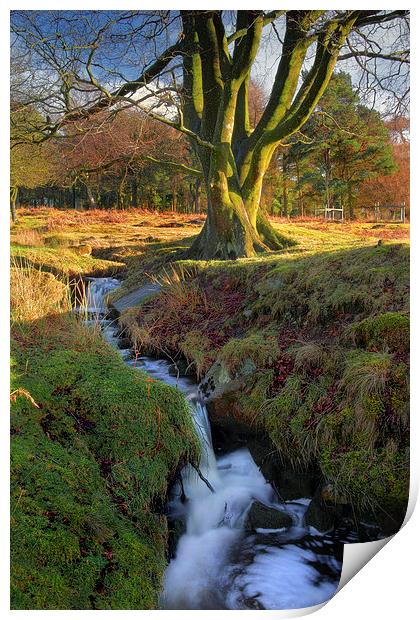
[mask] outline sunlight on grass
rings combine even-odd
[[[28,260],[11,257],[11,278],[10,282],[11,308],[12,323],[27,322],[35,321],[50,312],[58,313],[70,311],[69,299],[66,286],[55,278],[53,274],[43,271],[39,268],[34,268]]]

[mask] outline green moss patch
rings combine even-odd
[[[178,391],[158,382],[150,383],[146,374],[125,366],[117,353],[104,343],[101,336],[93,334],[70,317],[60,315],[49,318],[49,330],[42,329],[32,347],[14,342],[13,389],[26,389],[38,408],[19,391],[12,406],[12,489],[11,493],[12,539],[12,608],[20,609],[156,609],[166,560],[166,520],[160,513],[170,479],[181,464],[197,456],[198,446],[189,411],[184,398]]]
[[[383,314],[365,319],[361,321],[353,326],[353,332],[357,346],[367,348],[385,349],[394,352],[408,353],[409,347],[410,323],[408,316],[397,312],[388,312]]]

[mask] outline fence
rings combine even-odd
[[[344,222],[344,209],[342,208],[334,207],[330,208],[325,206],[324,208],[319,208],[315,210],[315,215],[318,216],[323,215],[326,220],[330,220]]]
[[[377,204],[373,206],[363,207],[358,207],[354,209],[354,219],[362,219],[368,222],[383,223],[405,223],[406,217],[405,202],[400,205],[381,205]],[[340,207],[325,207],[315,209],[315,216],[318,217],[322,216],[327,220],[344,222],[344,208]]]
[[[361,213],[363,219],[377,223],[383,222],[400,223],[405,223],[406,218],[405,203],[400,204],[402,205],[381,205],[377,204],[370,207],[360,207],[359,210]]]

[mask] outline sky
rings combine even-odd
[[[418,611],[418,554],[413,551],[420,527],[420,511],[418,506],[412,518],[396,537],[326,607],[316,613],[319,620],[353,620],[356,615],[384,620],[412,619]],[[0,307],[0,337],[3,344],[0,359],[1,393],[3,397],[3,412],[7,412],[9,405],[9,338],[8,327],[9,319],[8,276],[9,254],[9,208],[3,208],[0,213],[0,223],[4,240],[0,247],[0,274],[4,284]],[[1,512],[1,527],[3,547],[3,561],[1,565],[0,593],[5,617],[16,617],[16,613],[8,609],[9,590],[8,533],[9,529],[7,505],[6,499],[6,509]],[[16,7],[16,0],[5,0],[0,8],[0,43],[4,49],[3,58],[7,58],[9,35],[9,10]],[[7,472],[9,465],[9,421],[7,415],[2,415],[1,449],[3,471]],[[412,450],[411,496],[415,502],[420,476],[420,450]],[[86,7],[100,9],[115,7],[115,0],[101,0],[97,2],[82,0],[66,0],[66,6],[75,8]],[[415,285],[413,274],[411,314],[414,326],[420,324],[420,287]],[[415,18],[414,22],[413,47],[416,54],[420,35],[420,21],[415,0],[405,0],[404,5],[411,9]],[[56,0],[19,0],[19,7],[27,10],[37,8],[52,9],[57,6]],[[9,190],[8,149],[4,149],[3,181],[1,188],[3,205],[7,205]],[[420,63],[414,63],[412,81],[414,93],[413,118],[417,119]],[[411,217],[412,239],[420,240],[420,219],[414,208]],[[5,87],[0,94],[0,101],[3,120],[9,116],[9,95]],[[412,411],[420,409],[420,390],[416,382],[412,384]],[[420,416],[413,416],[411,426],[413,442],[418,440],[420,429]],[[394,9],[395,2],[370,0],[369,7]],[[414,354],[411,361],[413,377],[420,376],[420,357]],[[412,249],[412,264],[420,264],[420,243],[414,243]],[[332,8],[348,8],[348,2],[323,0],[323,5]],[[412,351],[420,351],[420,330],[414,330],[412,338]],[[9,68],[7,62],[2,62],[0,68],[3,85],[9,81]],[[97,617],[120,618],[121,611],[96,611]],[[412,175],[412,195],[420,192],[420,175]],[[290,613],[277,612],[264,612],[266,618],[292,617]],[[419,148],[419,142],[415,131],[411,145],[415,161]],[[7,498],[9,493],[7,475],[2,477],[2,497]],[[84,613],[79,611],[67,611],[66,618],[80,620]],[[255,0],[242,0],[235,3],[242,8],[253,8]],[[180,7],[179,0],[165,0],[164,6],[173,9]],[[142,0],[142,6],[152,9],[158,5],[157,0]],[[47,612],[33,610],[30,617],[44,619]],[[185,611],[173,611],[171,618],[185,618]],[[366,8],[366,0],[357,2],[353,0],[352,5],[357,8]],[[316,8],[316,4],[300,1],[300,8]],[[223,8],[227,2],[212,0],[212,7]],[[154,618],[168,618],[165,611],[154,611]],[[218,619],[231,618],[230,612],[218,611]],[[123,612],[137,619],[139,611]],[[230,0],[229,7],[234,8],[235,0]],[[125,8],[123,0],[119,1],[120,8]],[[183,2],[183,8],[187,8],[187,3]],[[268,5],[269,10],[277,7]],[[5,140],[8,131],[5,126]],[[133,2],[125,3],[132,7]]]
[[[177,10],[171,13],[167,25],[163,31],[159,31],[160,26],[152,21],[145,14],[132,16],[126,11],[67,11],[40,11],[31,13],[31,19],[35,20],[43,36],[54,45],[55,50],[60,50],[60,45],[66,40],[76,44],[70,52],[63,49],[60,53],[70,69],[76,67],[81,59],[85,63],[91,50],[83,47],[87,40],[92,41],[97,30],[105,26],[110,19],[119,20],[112,28],[103,31],[103,40],[95,53],[92,71],[102,85],[111,90],[121,84],[124,79],[135,79],[146,65],[169,45],[175,42],[180,32],[180,23]],[[276,21],[276,29],[271,24],[264,29],[264,34],[252,73],[254,79],[269,94],[274,79],[281,51],[281,44],[278,39],[283,37],[285,25],[284,17]],[[361,80],[362,71],[354,59],[353,59],[337,63],[337,69],[349,72],[355,86],[361,85],[361,94],[363,102],[385,113],[389,103],[389,93],[377,88],[372,90],[372,77]],[[374,47],[387,52],[392,46],[398,33],[396,29],[380,31],[372,37]],[[33,55],[32,62],[38,63],[38,76],[41,92],[45,89],[45,77],[50,84],[55,80],[53,71]],[[385,79],[391,63],[385,60],[369,61],[370,69],[376,64],[376,74]],[[224,11],[224,19],[228,33],[232,29],[235,17],[234,11]],[[392,86],[401,93],[406,86],[402,77],[395,76]],[[17,10],[12,17],[12,22],[26,26],[24,17]],[[310,46],[304,68],[309,68],[312,62],[314,46]],[[175,76],[182,75],[178,57],[173,63]],[[124,34],[133,33],[128,44]],[[146,19],[150,22],[145,31],[139,26],[144,26]],[[156,30],[158,28],[158,36],[153,36]],[[387,86],[387,80],[383,79],[384,85]],[[166,75],[166,82],[170,78]],[[409,68],[405,65],[404,70]]]

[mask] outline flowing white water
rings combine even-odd
[[[121,283],[118,279],[109,277],[105,277],[101,278],[87,278],[86,297],[85,305],[86,305],[85,311],[91,315],[100,316],[106,314],[107,310],[105,299],[107,294],[118,287]]]
[[[249,451],[245,448],[217,457],[213,450],[210,426],[205,405],[200,402],[197,385],[189,378],[172,376],[170,362],[143,357],[137,360],[126,359],[127,364],[144,369],[151,375],[181,390],[189,402],[194,422],[201,441],[202,451],[199,469],[201,476],[189,464],[181,473],[182,481],[174,485],[167,506],[169,519],[183,520],[186,532],[179,538],[175,554],[166,571],[161,601],[162,608],[169,609],[289,609],[305,607],[324,602],[333,596],[340,578],[342,544],[304,525],[304,516],[310,501],[308,497],[289,502],[281,502],[256,465]],[[290,528],[247,530],[246,525],[247,513],[255,500],[288,514],[294,522]],[[104,314],[104,296],[120,283],[111,278],[90,279],[88,294],[94,313]],[[101,323],[105,339],[116,346],[118,342],[114,324],[102,317]],[[120,351],[125,359],[129,356],[127,351]]]

